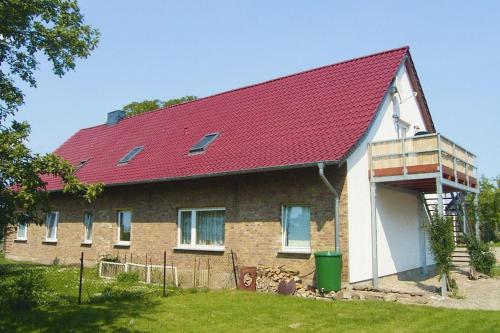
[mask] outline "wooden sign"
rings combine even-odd
[[[239,283],[238,288],[240,289],[252,291],[256,291],[257,267],[241,267],[239,277]]]

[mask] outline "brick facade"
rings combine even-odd
[[[8,257],[50,263],[55,261],[68,264],[78,262],[80,252],[84,252],[88,264],[95,263],[101,255],[109,254],[132,255],[142,257],[146,255],[159,261],[165,249],[168,256],[219,255],[218,253],[173,250],[177,245],[177,213],[179,208],[225,207],[225,252],[232,250],[237,254],[239,263],[245,265],[284,265],[288,268],[298,270],[304,275],[314,271],[314,255],[278,253],[281,247],[281,205],[286,204],[306,204],[311,206],[311,245],[313,251],[334,248],[334,208],[333,196],[319,178],[317,168],[291,170],[159,183],[110,187],[91,205],[72,197],[58,193],[52,194],[51,203],[54,211],[59,211],[58,240],[56,244],[44,243],[46,227],[30,225],[28,229],[28,240],[24,242],[15,241],[15,234],[8,236]],[[347,280],[348,272],[347,195],[346,170],[345,166],[338,168],[329,166],[326,173],[329,179],[340,192],[341,246],[343,254],[343,280]],[[116,247],[117,233],[117,213],[118,209],[131,209],[133,216],[130,247]],[[84,230],[82,221],[84,211],[92,212],[94,217],[92,245],[82,245]]]

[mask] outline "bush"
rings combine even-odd
[[[470,234],[465,237],[466,246],[470,257],[471,264],[477,271],[491,276],[493,275],[493,271],[496,261],[495,255],[488,245],[487,243],[477,240],[475,236]]]
[[[104,287],[100,296],[93,298],[93,301],[106,300],[130,300],[143,299],[151,297],[158,294],[158,291],[151,287],[146,285],[136,285],[128,283],[121,283],[115,282]]]
[[[452,254],[455,247],[453,233],[453,222],[450,218],[446,218],[438,215],[439,216],[433,216],[431,223],[427,226],[427,230],[430,241],[430,245],[436,264],[436,271],[439,275],[446,274],[449,278],[449,272],[452,267]]]
[[[112,262],[119,263],[120,261],[118,256],[115,256],[111,254],[107,254],[101,257],[101,261]]]
[[[117,274],[116,279],[117,282],[126,283],[135,283],[139,282],[139,274],[136,272],[119,272],[121,273]]]
[[[15,278],[11,284],[4,286],[5,289],[2,293],[3,299],[0,300],[1,303],[12,308],[23,310],[29,310],[45,303],[48,298],[49,290],[48,292],[47,281],[44,272],[41,270],[33,270],[29,269],[22,272],[19,277]]]

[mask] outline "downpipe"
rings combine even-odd
[[[327,178],[324,173],[325,165],[323,162],[318,163],[319,175],[321,179],[328,189],[333,193],[334,197],[334,207],[335,229],[335,248],[336,252],[340,252],[340,231],[339,208],[339,203],[340,199],[339,194]]]

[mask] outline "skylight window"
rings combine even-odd
[[[135,147],[127,153],[124,157],[119,160],[118,164],[125,164],[131,161],[138,153],[142,151],[144,147],[142,146],[138,146],[140,147]]]
[[[219,134],[220,133],[212,133],[206,135],[197,143],[191,148],[189,152],[192,153],[196,153],[205,151],[210,144],[216,139]]]
[[[89,162],[90,158],[81,160],[80,161],[75,167],[75,171],[78,171]]]

